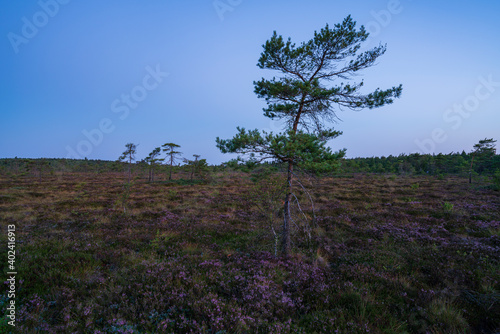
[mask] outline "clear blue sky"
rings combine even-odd
[[[386,88],[403,83],[403,96],[390,106],[361,112],[344,111],[337,113],[342,120],[334,126],[345,134],[329,143],[335,149],[346,148],[349,157],[395,155],[400,153],[470,151],[473,144],[486,137],[500,138],[500,62],[499,24],[500,2],[494,1],[367,0],[363,1],[328,1],[194,0],[190,1],[140,0],[81,1],[77,0],[3,1],[0,5],[0,90],[0,157],[75,157],[116,160],[128,142],[138,143],[138,159],[143,158],[156,147],[166,142],[179,143],[186,158],[198,153],[210,163],[219,163],[232,158],[220,153],[215,146],[215,137],[230,138],[235,134],[237,126],[278,131],[280,125],[262,116],[262,108],[266,105],[253,92],[253,81],[267,74],[256,66],[263,44],[275,31],[298,42],[310,39],[314,31],[340,22],[348,15],[372,32],[369,44],[387,43],[388,50],[376,66],[363,72],[366,89]]]

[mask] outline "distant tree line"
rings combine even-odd
[[[49,175],[55,176],[67,173],[87,173],[128,172],[130,167],[147,175],[149,181],[154,181],[154,173],[166,173],[171,180],[174,169],[183,171],[190,179],[203,177],[203,173],[207,173],[209,166],[206,159],[199,159],[200,155],[194,155],[194,160],[183,158],[184,166],[179,165],[181,152],[177,151],[180,146],[169,143],[162,146],[163,158],[160,157],[159,148],[155,148],[147,157],[139,161],[135,161],[135,156],[122,159],[127,162],[85,159],[81,160],[44,158],[36,159],[14,158],[0,159],[0,174],[16,177],[30,177],[40,180]],[[500,158],[493,145],[494,141],[484,139],[476,144],[473,151],[469,153],[464,152],[444,154],[401,154],[397,156],[358,158],[347,158],[343,159],[340,166],[333,174],[338,175],[357,173],[369,173],[411,175],[455,175],[466,176],[470,174],[477,175],[492,175],[500,171]],[[260,163],[256,161],[244,162],[233,160],[214,167],[220,170],[236,170],[249,171],[259,167],[276,166],[272,163]],[[481,142],[485,143],[490,145],[481,145]],[[131,148],[127,146],[127,151]]]
[[[484,139],[474,146],[474,151],[467,153],[463,151],[460,153],[439,154],[435,155],[414,153],[409,155],[403,154],[396,156],[363,158],[345,159],[337,172],[341,174],[366,172],[367,173],[392,173],[404,175],[414,174],[421,175],[444,175],[448,174],[463,175],[477,174],[478,175],[491,175],[500,170],[500,157],[492,145],[486,146],[481,144],[482,142],[495,143],[490,139]]]
[[[359,158],[344,159],[341,166],[336,173],[359,173],[363,172],[370,173],[390,173],[406,175],[411,174],[429,175],[450,174],[461,174],[465,175],[469,173],[470,167],[472,160],[472,154],[463,153],[455,153],[431,155],[427,154],[423,155],[418,153],[406,155],[402,154],[398,156]],[[475,158],[473,168],[473,172],[480,174],[492,174],[498,169],[500,169],[500,155],[495,155],[488,158],[480,156]]]
[[[464,152],[432,155],[426,154],[402,154],[398,156],[359,158],[349,158],[343,159],[341,165],[335,174],[339,175],[351,173],[372,173],[410,175],[438,175],[443,174],[468,175],[473,155]],[[128,163],[124,162],[86,159],[82,160],[68,159],[51,159],[47,158],[39,159],[7,158],[0,160],[0,172],[4,174],[40,178],[46,175],[55,175],[66,172],[79,173],[128,172]],[[476,155],[473,162],[473,173],[480,175],[489,175],[494,174],[496,170],[500,170],[500,155],[495,155],[488,158]],[[237,169],[246,171],[262,166],[273,165],[268,163],[262,164],[255,162],[240,164],[234,161],[219,165],[223,169]],[[209,167],[205,159],[198,160],[195,156],[194,160],[184,159],[185,164],[190,165],[189,176],[196,174],[196,163],[204,168]],[[170,178],[172,168],[179,168],[180,164],[159,164],[154,166],[156,171],[168,173]],[[151,160],[146,158],[132,164],[132,168],[142,170],[150,168]]]

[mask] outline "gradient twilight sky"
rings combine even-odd
[[[253,93],[253,81],[270,74],[256,66],[264,43],[275,31],[297,43],[310,39],[314,31],[340,22],[349,14],[372,34],[366,46],[387,43],[387,53],[379,59],[378,65],[362,72],[366,89],[387,88],[403,83],[403,96],[390,106],[357,112],[347,110],[337,113],[341,120],[334,126],[345,134],[329,143],[333,149],[347,148],[347,157],[394,155],[413,153],[470,151],[475,143],[486,137],[500,139],[500,2],[488,0],[471,1],[387,0],[320,1],[204,0],[179,1],[157,0],[63,0],[3,1],[0,5],[0,90],[0,158],[76,157],[94,159],[117,160],[127,142],[138,143],[138,160],[142,159],[156,147],[168,142],[180,144],[185,158],[198,153],[212,164],[226,161],[233,157],[219,153],[215,145],[215,137],[230,138],[236,133],[236,126],[279,131],[280,125],[263,116],[264,102]]]

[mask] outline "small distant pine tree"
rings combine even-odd
[[[166,143],[162,145],[163,151],[164,152],[165,152],[167,156],[166,160],[168,163],[170,167],[169,172],[169,180],[173,179],[172,178],[172,172],[174,164],[177,162],[179,157],[179,156],[183,153],[176,150],[181,146],[173,143]]]
[[[127,161],[128,163],[128,181],[130,184],[131,178],[131,170],[132,162],[135,161],[135,157],[137,149],[137,145],[136,145],[132,143],[128,143],[125,145],[126,149],[119,158],[118,160],[121,161]]]
[[[148,181],[150,182],[154,182],[154,178],[155,166],[156,166],[158,162],[164,161],[164,158],[157,158],[160,156],[161,152],[161,148],[157,147],[145,158],[145,162],[147,162],[149,167],[148,169],[149,171],[149,176]]]

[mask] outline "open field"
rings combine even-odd
[[[469,185],[465,178],[401,177],[382,175],[358,175],[348,178],[322,178],[308,183],[315,206],[316,220],[310,240],[300,233],[294,234],[294,254],[288,259],[274,257],[273,238],[265,216],[257,206],[271,186],[254,184],[245,173],[215,174],[210,182],[190,185],[185,182],[146,182],[137,179],[127,188],[124,174],[104,174],[76,173],[62,177],[0,179],[0,213],[3,274],[7,272],[7,225],[16,225],[16,253],[17,287],[16,302],[17,332],[22,333],[379,333],[493,333],[500,330],[500,193],[480,184]],[[1,313],[6,313],[6,293],[4,288],[0,299]],[[0,333],[7,333],[10,329],[4,316],[0,325]],[[311,213],[303,199],[305,216]]]

